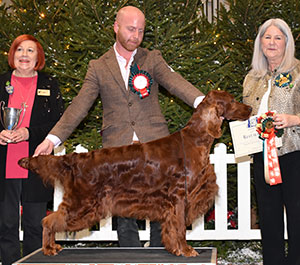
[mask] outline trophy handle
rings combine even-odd
[[[25,103],[23,103],[21,104],[20,115],[23,110],[23,113],[21,121],[19,121],[19,122],[15,129],[18,129],[22,123],[23,120],[25,115],[26,109]]]
[[[3,115],[2,112],[4,109],[5,103],[6,102],[2,101],[0,103],[0,120],[3,127],[5,128],[2,115]]]

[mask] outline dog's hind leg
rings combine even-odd
[[[186,231],[184,211],[184,203],[179,203],[175,208],[170,211],[165,213],[165,219],[161,223],[162,231],[161,236],[162,234],[162,241],[167,251],[173,254],[178,256],[182,255],[188,257],[200,255],[192,247],[187,244],[186,239]]]
[[[43,254],[50,256],[55,255],[63,249],[60,245],[55,243],[55,234],[58,232],[70,232],[79,231],[83,229],[88,228],[95,224],[98,220],[99,221],[106,216],[106,212],[102,211],[97,212],[92,206],[88,207],[82,207],[80,212],[77,208],[73,209],[67,208],[63,202],[59,207],[58,211],[51,214],[43,219]]]

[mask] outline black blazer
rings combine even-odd
[[[63,113],[63,102],[58,83],[56,79],[44,73],[40,72],[38,74],[37,86],[35,98],[30,120],[29,131],[29,155],[33,155],[36,148],[44,139]],[[45,202],[51,200],[53,195],[53,188],[45,186],[37,175],[29,171],[28,178],[22,180],[22,200],[29,202]],[[5,184],[6,160],[7,146],[0,145],[0,199],[2,202],[5,189]],[[5,88],[7,81],[11,81],[11,76],[12,72],[7,72],[7,73],[0,75],[0,101],[4,101],[6,106],[7,106],[9,96]],[[38,89],[50,90],[50,96],[42,96],[38,95]],[[4,129],[1,123],[0,125],[0,132]]]

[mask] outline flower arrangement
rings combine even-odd
[[[233,209],[235,210],[229,211],[227,213],[227,225],[228,229],[236,229],[238,228],[237,215],[238,217],[237,210],[238,209]],[[212,209],[206,214],[205,219],[206,226],[204,227],[207,229],[213,229],[215,226],[215,209]]]

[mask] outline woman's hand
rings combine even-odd
[[[9,130],[2,130],[0,133],[0,144],[3,145],[7,145],[7,142],[11,140],[11,131]]]
[[[29,138],[29,132],[27,128],[26,127],[22,127],[12,131],[11,134],[11,139],[13,143],[17,143],[28,140]]]
[[[299,126],[300,124],[300,119],[298,116],[289,114],[275,114],[274,121],[274,125],[275,125],[277,129],[281,129],[294,126]]]

